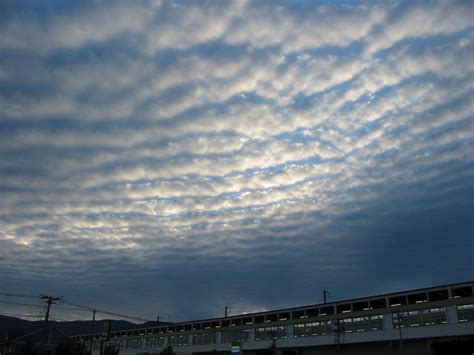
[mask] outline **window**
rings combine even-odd
[[[411,327],[426,326],[440,324],[444,324],[447,322],[446,317],[446,310],[444,306],[439,308],[435,308],[419,310],[415,310],[407,312],[400,312],[394,313],[393,318],[393,323],[395,328],[402,327]]]
[[[326,307],[322,307],[320,310],[320,314],[321,316],[326,315],[330,315],[334,314],[334,307],[332,306],[328,306]]]
[[[305,332],[306,336],[314,336],[324,334],[325,330],[325,322],[312,322],[310,323],[306,323],[305,326]]]
[[[382,330],[383,328],[383,315],[375,315],[369,317],[369,330]]]
[[[426,303],[428,300],[427,294],[426,292],[422,292],[424,293],[412,294],[408,295],[408,304],[413,304]]]
[[[418,310],[413,310],[415,311],[409,311],[406,320],[407,320],[406,324],[411,327],[416,327],[421,325],[421,314],[422,312]]]
[[[143,342],[142,344],[143,339],[139,338],[136,338],[131,340],[131,343],[129,343],[131,348],[137,349],[138,348],[142,348]]]
[[[340,331],[345,333],[358,332],[362,332],[370,330],[383,330],[383,315],[374,315],[369,317],[362,317],[344,318],[339,321],[340,327]],[[327,327],[327,333],[330,334],[330,327]]]
[[[383,299],[377,299],[368,301],[370,302],[370,308],[373,309],[377,309],[386,308],[386,300],[382,298]]]
[[[389,303],[390,307],[396,307],[404,305],[406,305],[406,297],[404,296],[397,296],[389,298]]]
[[[369,321],[368,317],[355,317],[357,318],[353,318],[352,327],[352,328],[354,332],[360,332],[369,330]]]
[[[216,333],[214,332],[210,332],[212,333],[197,333],[193,334],[193,341],[192,339],[193,345],[210,344],[215,344],[216,342]]]
[[[458,318],[459,322],[473,322],[474,320],[474,304],[469,304],[467,305],[459,305],[457,306],[458,314]]]
[[[352,304],[352,309],[354,312],[359,311],[368,310],[370,309],[368,301],[363,301],[361,302],[356,302]]]
[[[187,345],[187,335],[185,335],[181,334],[181,335],[176,336],[176,345],[178,346],[182,346]]]
[[[176,346],[176,336],[169,336],[168,339],[168,346]]]
[[[163,345],[164,343],[164,338],[162,337],[149,337],[145,338],[145,348],[155,348]]]
[[[222,332],[222,343],[230,343],[237,340],[246,341],[250,340],[250,329],[241,329],[243,330],[238,330],[226,331]]]
[[[266,339],[266,337],[265,328],[261,327],[263,328],[256,328],[255,333],[255,340],[259,340]]]
[[[250,337],[251,329],[244,329],[240,332],[242,333],[241,338],[242,341],[249,341],[250,339]]]
[[[342,304],[337,306],[337,312],[338,314],[347,313],[351,312],[351,304]]]
[[[319,316],[319,308],[313,308],[311,309],[307,309],[306,311],[306,315],[307,319],[309,317],[315,317]]]
[[[320,335],[329,334],[331,330],[330,321],[321,321],[317,322],[313,322],[297,324],[293,326],[294,337],[316,336]]]
[[[255,340],[267,340],[277,338],[286,338],[287,335],[286,326],[274,326],[270,327],[266,327],[256,328],[255,333]]]
[[[393,324],[395,328],[403,327],[416,327],[421,325],[421,311],[419,310],[413,310],[415,311],[403,312],[398,312],[393,314]]]
[[[300,319],[305,318],[304,311],[305,310],[300,310],[298,311],[293,311],[292,314],[293,312],[293,317],[291,318],[296,319]]]
[[[148,337],[145,340],[145,348],[150,348],[154,346],[154,338]]]
[[[153,337],[155,338],[150,338],[152,339],[152,343],[151,347],[156,348],[164,345],[164,337]]]
[[[457,298],[470,297],[473,295],[473,289],[469,286],[464,286],[466,287],[462,287],[454,288],[452,290],[452,294],[453,298]]]
[[[441,308],[437,308],[427,309],[422,311],[422,322],[424,325],[428,325],[443,324],[447,323],[446,315],[446,311],[445,307],[439,307]]]
[[[293,327],[294,337],[304,337],[305,335],[305,324],[295,324]]]
[[[434,291],[428,293],[429,300],[432,302],[435,301],[445,300],[449,299],[449,294],[447,289],[442,290]]]
[[[201,345],[202,343],[202,339],[201,334],[193,334],[193,339],[192,341],[193,345]]]
[[[353,332],[353,325],[352,318],[346,318],[348,319],[343,319],[339,322],[341,327],[340,331],[342,332],[349,333]]]
[[[282,312],[284,313],[279,313],[278,318],[281,322],[282,321],[290,319],[290,313],[288,312]]]
[[[398,312],[393,314],[393,326],[396,328],[402,327],[402,328],[407,326],[408,322],[407,320],[408,316],[408,312]]]
[[[95,340],[93,343],[93,350],[99,350],[100,346],[100,341]]]

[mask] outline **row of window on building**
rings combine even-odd
[[[361,332],[377,330],[383,330],[383,314],[361,317],[354,317],[341,319],[337,321],[331,320],[293,324],[293,338],[315,336],[334,334],[337,331],[344,333]],[[393,313],[393,328],[427,326],[447,323],[446,307],[425,309]],[[251,331],[255,332],[255,341],[288,338],[288,324],[278,326],[272,326],[221,331],[221,343],[230,343],[236,340],[251,341]],[[167,336],[134,338],[124,339],[112,339],[107,343],[119,349],[128,348],[155,348],[164,347],[166,338],[166,345],[175,347],[188,345],[188,334],[178,334]],[[193,333],[192,338],[192,345],[216,344],[217,340],[216,331]],[[474,322],[474,304],[457,306],[459,322]],[[100,341],[94,341],[94,349],[99,349]]]
[[[329,321],[312,322],[294,325],[294,337],[314,336],[331,334],[338,331],[345,333],[358,332],[374,330],[383,330],[383,314],[366,317],[343,318],[339,321],[335,321],[327,320]]]

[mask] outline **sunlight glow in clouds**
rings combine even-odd
[[[53,2],[40,8],[34,1],[2,2],[0,21],[0,273],[7,288],[76,293],[86,302],[113,305],[144,316],[166,310],[183,318],[212,315],[228,301],[241,311],[318,301],[322,283],[346,296],[388,289],[395,284],[416,285],[472,278],[472,197],[474,191],[473,56],[473,4],[469,1],[414,2],[252,1],[219,1]],[[386,267],[385,262],[400,265],[399,274],[378,275],[372,270]],[[104,287],[121,296],[101,302]],[[377,255],[403,250],[393,244],[411,246],[403,255]],[[361,284],[358,290],[346,290],[348,281]],[[425,265],[435,261],[443,266],[427,270]],[[453,250],[452,259],[446,258],[445,249]],[[140,302],[124,302],[132,296]],[[429,246],[430,252],[415,253]]]

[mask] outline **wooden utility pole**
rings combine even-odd
[[[43,295],[40,296],[40,299],[47,303],[47,309],[45,317],[45,328],[47,327],[50,313],[50,309],[52,304],[55,304],[55,301],[58,301],[62,299],[61,297],[51,297],[53,296],[43,294]]]
[[[45,316],[45,320],[44,329],[41,339],[40,350],[40,355],[43,351],[44,341],[47,334],[48,323],[50,314],[51,305],[58,301],[62,299],[62,297],[53,297],[49,295],[43,294],[38,297],[42,300],[47,303],[47,308]]]
[[[90,347],[89,351],[91,355],[92,353],[93,345],[94,331],[93,334],[92,333],[90,343]],[[92,322],[93,320],[92,328],[94,329],[95,324],[94,321],[95,323],[96,310],[93,310],[93,315]]]

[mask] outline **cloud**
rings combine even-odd
[[[429,6],[415,2],[351,5],[308,3],[142,1],[55,6],[39,9],[26,2],[6,6],[0,21],[0,112],[0,269],[7,287],[26,292],[57,292],[74,297],[72,289],[88,289],[91,294],[79,296],[80,301],[108,305],[118,311],[147,315],[156,295],[161,299],[160,312],[170,312],[180,319],[219,315],[223,304],[231,302],[236,312],[316,301],[322,284],[332,288],[342,297],[359,296],[401,285],[419,286],[471,277],[442,252],[445,248],[461,254],[466,265],[472,225],[466,215],[473,205],[466,197],[472,195],[473,107],[473,28],[468,16],[473,7],[467,2],[438,2]],[[387,266],[387,260],[400,266],[387,283],[375,270]],[[401,245],[411,245],[406,259],[380,257],[395,249],[402,254]],[[435,275],[420,266],[437,260],[446,270]],[[104,301],[104,287],[123,295]],[[360,291],[343,289],[348,282],[360,284]],[[193,304],[185,307],[189,289],[194,289]],[[421,253],[431,241],[435,247],[430,253]],[[125,302],[130,296],[137,300],[133,305]],[[419,278],[407,271],[418,270]]]
[[[454,2],[444,1],[439,1],[436,6],[427,7],[421,2],[410,4],[403,2],[392,11],[393,16],[389,18],[386,25],[382,30],[375,33],[368,48],[368,53],[376,53],[407,39],[422,38],[437,36],[444,36],[460,32],[464,30],[472,28],[472,22],[470,18],[470,13],[472,13],[472,5],[467,1],[458,1]]]

